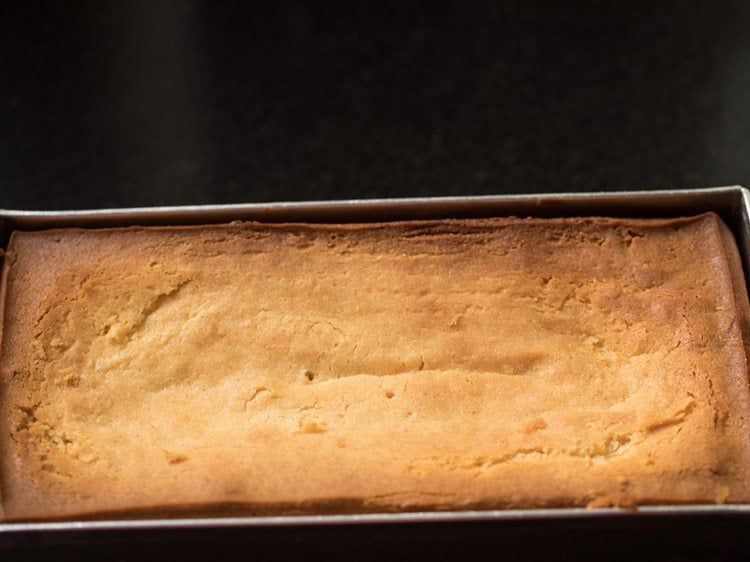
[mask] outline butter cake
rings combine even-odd
[[[140,516],[324,513],[740,502],[750,499],[750,397],[747,366],[748,302],[740,259],[731,233],[715,214],[678,219],[504,218],[330,225],[241,223],[188,227],[145,227],[14,232],[5,257],[0,375],[0,488],[4,518],[9,521]]]

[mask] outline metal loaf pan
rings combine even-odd
[[[0,523],[0,553],[35,556],[40,550],[54,548],[56,553],[103,552],[116,546],[121,556],[142,557],[144,550],[155,553],[162,547],[187,559],[201,551],[196,545],[210,545],[231,558],[231,548],[252,545],[256,553],[271,552],[290,556],[302,553],[332,554],[343,548],[353,557],[384,556],[394,547],[403,550],[408,543],[420,557],[431,551],[431,560],[464,552],[471,544],[503,549],[511,553],[544,551],[545,539],[556,541],[549,553],[567,547],[580,554],[582,545],[609,547],[626,533],[632,547],[645,539],[654,553],[684,551],[690,556],[719,545],[726,552],[729,537],[733,549],[748,540],[743,528],[750,525],[750,505],[664,505],[628,510],[612,508],[590,510],[584,508],[343,515],[85,521],[29,523]],[[332,201],[67,211],[34,211],[0,210],[0,247],[4,248],[12,231],[68,227],[91,228],[143,225],[188,225],[250,220],[268,222],[360,222],[458,217],[519,216],[559,217],[570,216],[671,217],[714,211],[729,225],[738,242],[747,279],[750,268],[750,190],[737,186],[704,189],[493,196]]]

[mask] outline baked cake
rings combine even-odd
[[[732,235],[716,215],[708,214],[683,219],[649,220],[599,218],[438,220],[346,225],[236,223],[217,226],[58,230],[13,233],[5,258],[0,376],[0,485],[4,518],[8,521],[104,517],[361,512],[739,502],[750,499],[750,397],[747,366],[748,302],[739,257]]]

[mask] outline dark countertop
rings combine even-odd
[[[271,3],[265,7],[221,8],[210,2],[175,0],[157,3],[87,2],[41,8],[31,5],[0,8],[0,207],[39,209],[405,196],[573,191],[750,184],[750,32],[750,9],[746,2],[570,2],[535,4],[523,1],[480,2],[465,6],[440,2],[425,10],[404,2],[369,2],[335,8],[300,2]]]
[[[0,6],[0,208],[61,209],[293,200],[634,189],[750,184],[750,2],[531,2],[520,0],[470,3],[434,2],[427,10],[406,2],[378,1],[322,8],[313,2],[283,2],[227,8],[212,2],[175,0],[163,2],[75,2],[41,8],[33,3]],[[411,558],[448,559],[505,556],[511,559],[732,559],[749,546],[750,535],[745,517],[699,517],[683,522],[657,517],[629,525],[611,521],[524,522],[445,529],[423,526],[373,530],[356,526],[345,529],[180,531],[133,534],[58,534],[0,537],[0,556],[10,559],[215,560],[255,555],[267,559],[368,559]]]

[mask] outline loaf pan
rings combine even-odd
[[[173,537],[172,546],[189,544],[198,537],[230,540],[255,540],[262,544],[295,548],[289,537],[318,537],[337,537],[334,542],[353,536],[352,543],[361,546],[369,541],[381,546],[388,543],[387,537],[424,537],[436,545],[447,539],[466,536],[499,537],[507,544],[510,536],[518,538],[525,528],[529,533],[565,529],[568,539],[591,528],[621,530],[676,525],[689,521],[703,529],[717,528],[724,539],[728,528],[735,529],[750,523],[750,505],[666,505],[641,507],[634,510],[618,508],[585,509],[581,508],[436,512],[343,515],[251,517],[0,523],[0,547],[19,548],[37,545],[87,545],[127,541],[154,541],[154,536]],[[750,269],[750,190],[737,186],[700,189],[585,193],[301,202],[65,211],[0,210],[0,243],[4,249],[12,231],[72,227],[94,228],[142,225],[188,225],[250,220],[269,222],[364,222],[415,219],[509,216],[565,217],[569,216],[676,217],[712,211],[720,215],[736,236],[747,280]]]

